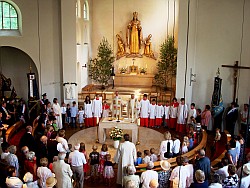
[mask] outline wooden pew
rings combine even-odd
[[[183,156],[187,156],[189,160],[192,160],[196,154],[196,150],[197,151],[201,149],[206,147],[207,139],[207,135],[206,131],[202,130],[202,139],[199,145],[190,151],[182,155]],[[136,174],[139,174],[145,171],[147,166],[147,164],[138,164],[140,165],[136,166]],[[177,157],[168,159],[168,161],[171,165],[171,168],[173,168],[177,166],[176,162],[176,158]],[[160,161],[156,161],[155,163],[154,161],[154,166],[153,170],[158,171],[162,170],[160,165]]]
[[[6,134],[6,141],[8,142],[16,131],[23,125],[23,121],[19,121],[17,122],[9,128],[7,129]]]
[[[38,126],[38,118],[36,118],[33,122],[33,124],[32,135],[35,136],[35,133]]]

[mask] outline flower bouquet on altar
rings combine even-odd
[[[114,127],[110,132],[109,134],[111,139],[115,140],[113,141],[120,140],[121,140],[124,134],[122,129],[117,128],[119,127]]]

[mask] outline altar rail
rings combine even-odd
[[[196,156],[196,151],[200,150],[201,149],[206,147],[207,141],[207,134],[205,130],[202,130],[202,139],[198,146],[193,149],[190,151],[180,156],[187,156],[189,160],[195,159],[194,158],[195,154]],[[147,164],[141,164],[137,166],[136,167],[136,173],[139,174],[145,171],[146,171]],[[171,164],[171,168],[173,168],[177,166],[176,159],[176,157],[166,160]],[[162,169],[160,165],[160,161],[156,161],[155,163],[154,161],[154,166],[153,170],[158,171],[162,170]]]
[[[17,130],[23,125],[23,121],[19,121],[17,122],[13,125],[7,129],[6,134],[6,141],[8,142]]]

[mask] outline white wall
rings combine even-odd
[[[233,69],[223,68],[220,66],[224,64],[233,65],[236,60],[240,61],[242,22],[242,12],[243,0],[236,1],[234,0],[202,0],[196,1],[192,0],[190,6],[191,10],[190,19],[190,29],[188,55],[188,67],[187,82],[189,82],[189,68],[192,67],[197,75],[196,81],[192,87],[187,86],[186,91],[188,103],[195,101],[202,109],[205,104],[210,104],[213,90],[213,81],[218,67],[220,68],[221,76],[219,76],[223,79],[222,88],[222,94],[225,106],[233,101]],[[177,84],[177,97],[182,97],[183,95],[184,84],[183,67],[185,67],[185,57],[186,47],[185,43],[186,39],[187,19],[187,1],[180,1],[180,12],[179,16],[180,20],[179,26],[179,40]],[[250,47],[250,2],[246,0],[245,14],[245,18],[243,43],[243,47],[240,65],[245,66],[250,66],[250,55],[249,51]],[[249,92],[250,94],[249,75],[249,70],[241,70],[240,74],[238,96],[240,104],[248,102]]]

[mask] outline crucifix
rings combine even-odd
[[[239,67],[238,62],[237,60],[233,66],[231,65],[222,65],[222,67],[233,68],[234,70],[234,83],[233,98],[233,102],[236,102],[237,104],[236,97],[237,84],[238,74],[238,70],[241,69],[250,69],[250,67],[240,66]]]

